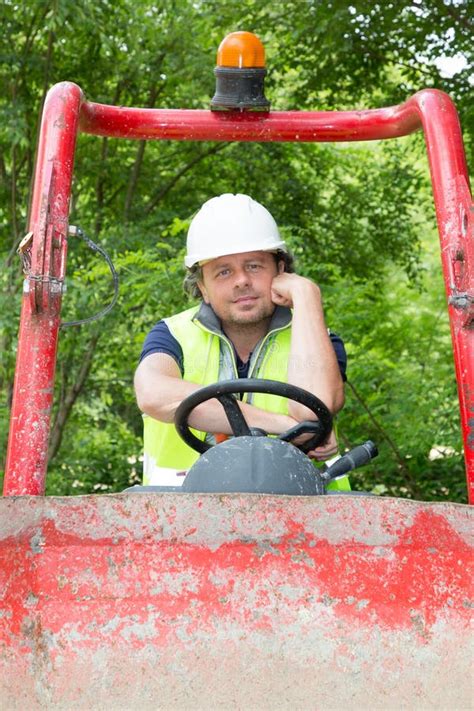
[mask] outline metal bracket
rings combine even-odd
[[[450,297],[449,295],[448,303],[457,309],[465,310],[470,308],[471,306],[474,307],[474,295],[467,292],[461,292],[455,291]]]
[[[20,257],[22,264],[22,268],[26,278],[24,282],[23,293],[31,293],[30,282],[45,284],[50,284],[49,289],[50,293],[61,293],[65,291],[64,278],[46,274],[31,274],[31,252],[34,233],[30,230],[21,241],[17,251]]]
[[[464,292],[453,290],[453,293],[449,296],[448,301],[449,305],[456,309],[456,310],[466,312],[466,317],[462,325],[463,329],[472,329],[474,326],[474,294],[468,292]]]
[[[18,247],[17,252],[19,254],[22,264],[22,268],[25,275],[29,275],[31,268],[31,251],[34,233],[30,230],[21,241]]]

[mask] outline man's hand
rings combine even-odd
[[[283,272],[274,277],[271,287],[271,297],[274,304],[293,308],[290,356],[288,361],[287,382],[305,389],[319,398],[334,415],[342,408],[344,401],[344,387],[336,356],[325,324],[320,287],[308,279],[293,273]],[[308,408],[298,403],[290,402],[288,411],[290,416],[299,421],[316,419],[314,413]],[[330,456],[330,448],[320,452],[318,447],[317,457]]]
[[[319,461],[324,461],[334,456],[338,453],[338,445],[334,431],[333,429],[326,442],[326,443],[311,451],[307,453],[307,456],[312,459]]]
[[[333,429],[324,444],[323,444],[314,449],[309,451],[307,455],[310,459],[314,459],[318,461],[323,461],[332,457],[338,453],[338,444]],[[306,433],[306,434],[301,435],[295,439],[291,440],[291,443],[296,446],[302,445],[310,440],[314,436],[311,434]]]
[[[297,274],[284,272],[278,275],[273,279],[271,290],[271,297],[274,304],[291,308],[295,307],[295,302],[299,297],[316,299],[320,304],[321,300],[321,294],[318,286],[308,279]]]

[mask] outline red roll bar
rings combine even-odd
[[[31,261],[31,269],[25,280],[4,489],[4,495],[44,494],[48,444],[63,283],[65,274],[69,205],[77,131],[116,138],[229,141],[293,141],[306,142],[359,141],[399,137],[423,128],[428,153],[441,248],[444,277],[448,302],[459,398],[470,503],[474,503],[474,266],[473,209],[459,119],[453,103],[447,95],[437,90],[422,90],[399,106],[364,111],[318,112],[223,113],[200,110],[161,110],[115,107],[85,101],[81,89],[73,83],[65,82],[56,85],[48,92],[43,113],[29,225],[32,241],[24,246]]]

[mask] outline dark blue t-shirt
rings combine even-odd
[[[174,338],[165,322],[161,319],[153,328],[146,337],[142,350],[140,358],[140,362],[146,357],[153,353],[164,353],[169,355],[175,360],[181,371],[181,375],[184,375],[183,359],[183,351],[178,341]],[[335,334],[329,333],[330,337],[337,359],[342,377],[345,382],[346,379],[346,372],[347,358],[344,344],[341,338]],[[242,361],[234,350],[236,359],[239,378],[247,378],[249,369],[250,357],[246,363]]]

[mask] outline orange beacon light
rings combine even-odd
[[[256,67],[265,68],[265,51],[262,43],[258,37],[252,33],[244,31],[240,31],[231,33],[224,38],[219,46],[217,53],[217,67],[252,68]]]
[[[211,103],[211,108],[219,110],[227,109],[250,110],[248,109],[269,110],[270,104],[264,95],[264,79],[266,74],[265,63],[265,50],[260,40],[255,34],[243,31],[231,33],[225,37],[218,48],[217,57],[217,65],[214,71],[216,78],[216,91]]]

